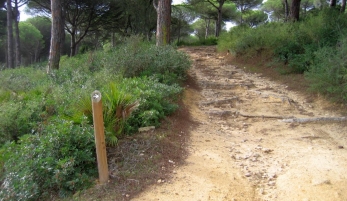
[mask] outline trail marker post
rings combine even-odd
[[[101,92],[97,91],[97,90],[92,93],[91,97],[92,101],[93,120],[94,126],[94,130],[96,149],[98,168],[99,177],[99,181],[102,185],[103,184],[107,183],[109,178],[108,173],[108,168],[106,151],[106,147],[104,131],[103,113],[102,108]]]

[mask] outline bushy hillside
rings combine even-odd
[[[221,50],[229,50],[238,57],[249,58],[258,57],[262,55],[266,55],[265,64],[276,68],[282,73],[304,73],[310,84],[311,89],[327,95],[337,101],[347,103],[346,72],[346,64],[345,53],[346,49],[347,21],[346,14],[342,14],[335,10],[329,9],[318,11],[313,11],[300,21],[293,23],[273,22],[262,25],[256,28],[240,27],[233,28],[233,29],[219,38],[218,47]]]
[[[159,126],[161,119],[175,111],[178,107],[176,103],[182,90],[180,83],[185,79],[186,71],[190,66],[190,62],[187,56],[169,46],[159,47],[143,42],[139,37],[131,37],[126,43],[115,48],[107,48],[103,51],[91,52],[71,58],[62,58],[60,69],[47,76],[45,69],[45,63],[29,67],[0,71],[0,147],[1,188],[0,193],[0,200],[39,200],[47,198],[52,194],[66,195],[89,186],[95,178],[96,168],[93,131],[92,127],[91,94],[94,90],[100,90],[103,98],[106,139],[109,146],[114,146],[119,138],[136,133],[139,127],[148,126]]]

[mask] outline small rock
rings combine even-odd
[[[264,189],[262,188],[260,188],[259,191],[260,194],[264,194]]]
[[[257,158],[252,158],[251,161],[253,162],[257,162]]]
[[[127,198],[131,196],[128,194],[125,195]]]
[[[273,186],[277,183],[274,181],[269,181],[268,184],[269,186]]]
[[[175,162],[171,160],[170,160],[167,162],[174,164],[175,164]]]
[[[245,175],[247,177],[249,177],[253,174],[251,172],[247,172]]]
[[[329,185],[331,184],[331,181],[328,179],[324,180],[320,180],[311,182],[313,183],[313,186],[322,185],[324,184]]]
[[[146,132],[152,130],[156,129],[155,128],[155,126],[150,126],[148,127],[142,127],[137,130],[140,132]]]
[[[266,148],[264,148],[261,150],[265,153],[270,153],[274,151],[274,150]]]
[[[160,178],[157,182],[158,184],[163,182],[162,181]]]
[[[269,173],[268,176],[270,179],[276,178],[277,177],[276,173]]]

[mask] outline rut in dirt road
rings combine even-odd
[[[226,63],[224,57],[216,54],[214,47],[182,48],[182,50],[189,54],[194,62],[190,74],[196,81],[201,89],[197,91],[187,86],[185,94],[185,104],[189,107],[193,118],[199,122],[199,126],[191,131],[191,141],[188,148],[190,153],[184,165],[175,169],[173,176],[164,183],[159,183],[138,196],[135,200],[263,200],[325,200],[347,200],[347,150],[347,130],[345,121],[341,122],[286,123],[281,119],[333,117],[339,116],[332,111],[322,110],[323,101],[309,103],[299,94],[287,90],[285,86],[268,80],[257,74],[244,73],[243,69]]]

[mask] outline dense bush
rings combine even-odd
[[[129,119],[128,122],[125,126],[125,133],[132,133],[140,127],[147,126],[160,126],[160,119],[174,112],[178,107],[175,103],[178,99],[180,92],[181,94],[182,88],[178,84],[168,85],[158,82],[156,78],[152,78],[142,77],[144,78],[127,79],[121,84],[120,88],[125,91],[132,90],[133,94],[139,101],[139,107]]]
[[[206,38],[192,38],[184,39],[178,42],[177,41],[177,46],[208,46],[217,45],[218,39],[218,38],[211,36],[210,36]]]
[[[14,142],[6,144],[2,149],[3,155],[5,173],[0,192],[0,196],[1,200],[37,200],[47,198],[52,194],[58,192],[60,196],[65,196],[77,190],[86,188],[91,185],[96,175],[95,150],[93,131],[91,126],[85,124],[75,125],[68,121],[57,119],[44,126],[41,132],[36,135],[25,135],[21,137],[18,145]]]
[[[322,48],[315,52],[315,63],[311,67],[309,71],[305,73],[306,77],[310,82],[310,87],[312,90],[320,92],[327,95],[334,100],[347,102],[347,41],[344,36],[337,47],[326,47]]]
[[[158,126],[162,118],[174,112],[177,107],[175,103],[182,89],[179,84],[185,77],[186,72],[190,65],[188,56],[170,47],[156,47],[135,37],[116,48],[97,52],[91,52],[71,58],[62,57],[59,70],[47,75],[43,64],[33,67],[5,70],[0,73],[0,147],[0,182],[2,186],[0,194],[0,200],[40,200],[58,192],[62,196],[86,187],[90,184],[95,173],[94,147],[91,112],[91,93],[96,89],[101,91],[103,97],[105,126],[107,143],[114,145],[119,137],[136,132],[140,126]]]
[[[231,50],[236,56],[246,58],[264,55],[269,55],[273,58],[268,64],[277,64],[277,68],[280,72],[287,73],[306,73],[306,77],[311,83],[311,89],[328,95],[333,99],[345,102],[347,101],[346,86],[346,42],[344,39],[347,34],[347,21],[346,14],[342,14],[332,8],[319,11],[313,9],[305,18],[298,22],[294,23],[282,23],[278,22],[265,24],[256,28],[237,27],[220,37],[218,45],[219,50]]]
[[[324,46],[333,46],[337,43],[339,36],[346,33],[347,29],[345,29],[347,22],[345,15],[342,15],[334,10],[329,9],[316,13],[317,12],[312,13],[302,21],[295,23],[286,23],[274,22],[263,25],[256,28],[238,27],[231,29],[231,31],[221,36],[219,40],[218,46],[220,50],[224,50],[228,49],[237,55],[249,57],[257,56],[264,51],[270,52],[273,56],[274,60],[279,61],[288,66],[292,72],[301,73],[308,70],[313,63],[315,51]]]

